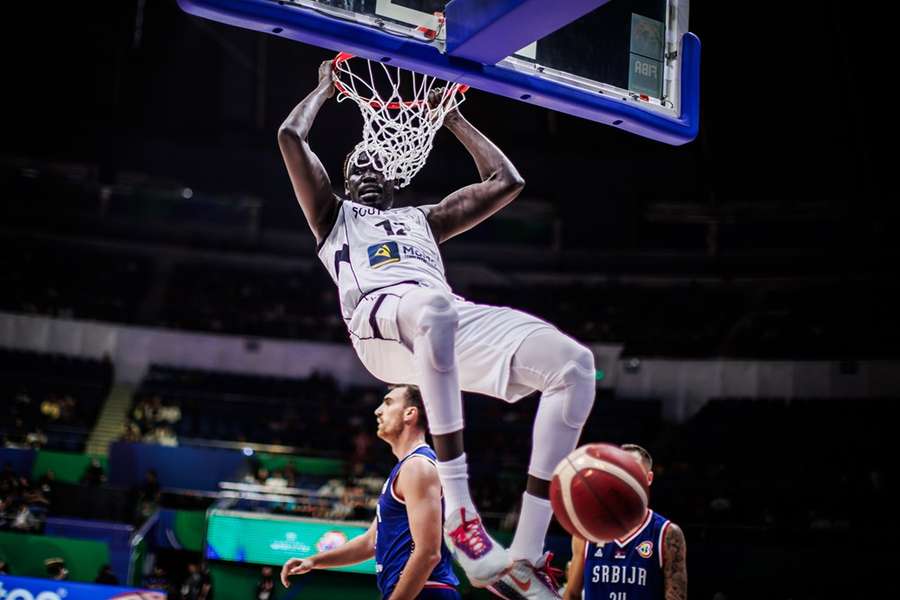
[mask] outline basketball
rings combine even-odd
[[[553,474],[550,491],[551,504],[557,520],[570,533],[596,543],[603,543],[623,537],[640,524],[646,513],[649,492],[646,475],[639,462],[629,453],[613,445],[599,443],[586,445],[576,449],[560,462]]]

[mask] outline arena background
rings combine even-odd
[[[0,429],[4,442],[0,528],[1,584],[39,591],[63,558],[70,582],[94,582],[104,564],[122,587],[180,590],[192,563],[218,599],[256,598],[262,565],[323,538],[283,515],[318,516],[339,522],[371,519],[371,500],[392,461],[370,418],[383,390],[359,365],[345,340],[333,287],[313,255],[314,242],[293,197],[275,142],[276,127],[312,86],[325,51],[192,18],[166,0],[17,5],[4,19],[3,133],[0,137]],[[700,137],[675,148],[586,121],[473,91],[462,111],[507,153],[528,182],[522,197],[493,220],[445,245],[450,284],[466,298],[531,310],[592,347],[598,359],[598,401],[581,441],[637,442],[651,449],[657,462],[651,506],[682,525],[688,542],[689,590],[692,598],[858,598],[890,587],[889,566],[896,562],[896,478],[891,455],[900,392],[896,212],[890,195],[890,53],[882,49],[888,18],[855,6],[829,2],[739,10],[725,3],[693,4],[690,25],[703,42]],[[466,397],[475,497],[500,539],[508,539],[523,483],[536,397],[511,407],[487,398]],[[400,198],[410,204],[435,200],[478,176],[462,146],[441,132],[430,162]],[[337,183],[340,165],[360,133],[356,107],[331,103],[322,110],[309,140]],[[374,578],[368,574],[315,572],[276,598],[375,598]],[[555,524],[547,543],[564,562],[569,541]],[[67,597],[102,597],[104,588],[70,589]],[[243,512],[269,515],[248,524]]]

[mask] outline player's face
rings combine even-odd
[[[390,208],[394,201],[394,182],[386,178],[381,170],[377,160],[370,160],[367,154],[363,151],[358,158],[349,165],[345,185],[351,201],[383,210]]]
[[[377,423],[377,436],[386,440],[395,438],[401,434],[405,426],[404,421],[404,416],[407,408],[405,400],[405,389],[401,388],[397,388],[392,390],[385,395],[381,404],[374,412]]]

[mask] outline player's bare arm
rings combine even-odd
[[[572,558],[569,565],[565,590],[564,600],[581,600],[583,587],[584,576],[585,540],[576,536],[572,536]]]
[[[663,556],[664,564],[663,571],[665,600],[687,600],[686,544],[683,532],[678,525],[671,523],[666,532],[664,540],[664,551]]]
[[[302,575],[314,569],[335,567],[356,564],[374,557],[375,553],[376,521],[374,520],[365,534],[356,537],[340,547],[302,559],[298,558],[292,558],[285,562],[281,571],[281,582],[286,588],[290,586],[288,577],[294,575]]]
[[[332,61],[325,61],[319,67],[319,82],[316,88],[293,109],[278,130],[278,142],[295,194],[318,244],[324,239],[330,231],[338,201],[334,193],[327,173],[316,154],[310,149],[307,138],[317,114],[324,103],[335,94],[335,90],[332,79]]]
[[[396,489],[406,503],[410,531],[413,541],[413,550],[405,567],[391,596],[391,600],[411,600],[418,596],[432,571],[441,559],[442,524],[441,499],[441,487],[436,468],[428,460],[412,459],[405,462],[401,469],[396,482]]]
[[[455,109],[446,114],[444,126],[451,131],[465,147],[475,161],[481,179],[480,183],[469,185],[452,193],[437,204],[422,208],[426,210],[429,222],[436,239],[440,243],[468,230],[486,219],[508,204],[519,195],[526,183],[515,167],[499,148]]]

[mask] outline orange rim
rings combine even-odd
[[[427,102],[423,99],[421,100],[415,100],[387,103],[386,108],[390,110],[397,110],[403,107],[410,107],[421,106]],[[332,61],[335,66],[340,63],[345,62],[356,56],[346,52],[339,52]],[[336,75],[333,80],[336,89],[347,96],[351,96],[344,85]],[[465,84],[452,84],[454,89],[453,96],[457,93],[464,94],[468,91],[469,86]],[[382,107],[383,103],[371,97],[368,102],[371,107],[377,109]]]

